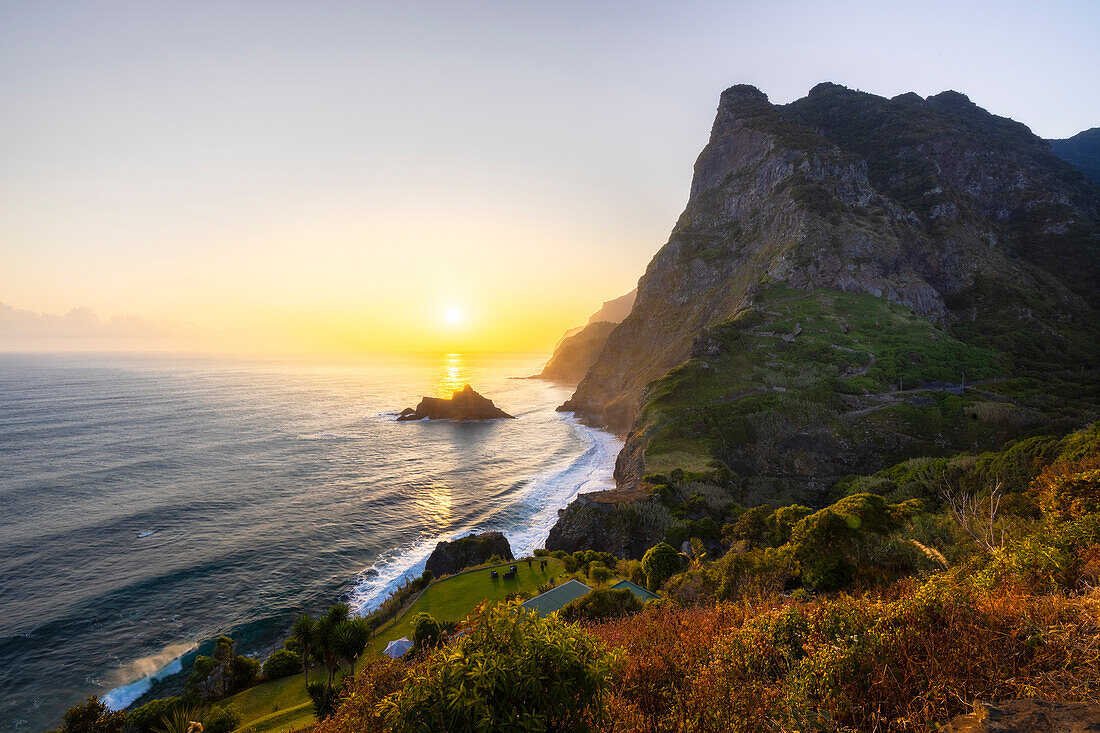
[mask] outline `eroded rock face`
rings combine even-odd
[[[1048,291],[1057,306],[1029,313],[1037,330],[1057,331],[1066,318],[1080,318],[1098,305],[1096,291],[1087,281],[1098,273],[1094,247],[1100,214],[1095,188],[1022,124],[987,113],[956,91],[923,99],[913,93],[889,99],[822,83],[801,100],[782,106],[772,105],[761,91],[744,84],[723,92],[709,141],[696,162],[689,202],[665,246],[654,257],[641,280],[632,313],[611,333],[601,354],[563,408],[624,436],[642,411],[644,387],[687,359],[695,336],[746,310],[760,284],[779,281],[800,289],[823,288],[872,294],[902,305],[937,324],[976,323],[978,331],[1014,315],[1005,293]]]
[[[397,415],[397,421],[419,420],[421,419],[470,420],[515,419],[513,416],[496,407],[492,401],[476,392],[470,385],[466,385],[463,389],[455,392],[450,399],[442,398],[424,397],[415,409],[407,408]]]
[[[487,532],[480,534],[473,534],[448,542],[439,542],[426,562],[425,569],[431,571],[435,577],[454,574],[466,568],[484,563],[495,555],[507,561],[514,559],[509,543],[501,532]]]
[[[563,338],[538,377],[540,378],[576,384],[583,378],[602,350],[610,333],[614,330],[616,323],[599,321],[587,325],[578,332]]]
[[[1100,730],[1100,706],[1090,703],[1070,703],[1025,699],[994,703],[975,701],[974,712],[956,717],[941,729],[946,733],[1036,733],[1041,731],[1052,733],[1093,733]]]

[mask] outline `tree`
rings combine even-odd
[[[606,719],[607,698],[618,656],[580,628],[555,618],[541,618],[535,613],[526,613],[517,603],[498,605],[481,614],[470,632],[455,644],[443,647],[418,667],[404,685],[383,703],[390,728],[396,731],[442,730],[458,733],[488,730],[526,730],[581,731],[597,729]]]
[[[334,683],[336,674],[339,669],[342,655],[347,649],[350,635],[341,629],[341,625],[348,620],[350,613],[350,607],[345,603],[339,603],[334,605],[323,615],[319,618],[316,625],[314,642],[317,652],[328,671],[328,684],[330,688]]]
[[[599,585],[605,583],[610,580],[613,574],[611,570],[599,562],[593,562],[589,567],[589,577]]]
[[[309,683],[308,675],[312,660],[311,656],[314,648],[314,640],[316,632],[316,621],[308,615],[302,614],[295,622],[292,633],[293,638],[297,641],[300,652],[303,671],[305,675],[305,683]]]
[[[666,543],[662,542],[649,549],[644,556],[642,562],[642,569],[646,576],[649,589],[654,592],[670,577],[680,568],[680,559],[676,550]]]
[[[63,717],[60,733],[117,733],[122,730],[127,721],[126,714],[122,712],[111,712],[99,698],[91,696],[82,703],[68,709]]]
[[[223,635],[215,639],[213,657],[220,675],[216,686],[219,697],[224,697],[229,693],[233,662],[235,657],[234,652],[235,642],[231,637]]]

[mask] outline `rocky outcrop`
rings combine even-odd
[[[616,503],[599,501],[597,495],[582,495],[561,512],[545,543],[546,549],[553,551],[561,550],[571,553],[581,550],[594,549],[605,551],[624,558],[640,557],[652,546],[662,539],[662,533],[619,520],[615,512]]]
[[[397,415],[397,420],[402,421],[427,419],[448,420],[471,420],[514,419],[513,416],[496,407],[492,401],[476,392],[469,384],[455,392],[451,398],[442,398],[424,397],[415,409],[407,408]]]
[[[632,309],[637,296],[637,289],[635,288],[628,293],[603,303],[600,309],[589,318],[588,324],[594,324],[598,322],[620,323],[627,317]]]
[[[538,378],[577,384],[583,378],[602,350],[608,337],[617,324],[604,321],[599,321],[586,325],[580,331],[561,339],[552,356],[543,369]]]
[[[973,712],[956,717],[941,729],[944,733],[1036,733],[1041,731],[1051,733],[1093,733],[1100,730],[1100,706],[1093,703],[1072,703],[1027,699],[1020,699],[995,703],[975,701]]]
[[[609,335],[614,329],[629,313],[634,304],[637,293],[636,289],[624,295],[603,303],[600,309],[590,317],[586,325],[568,330],[555,346],[552,356],[543,369],[535,378],[547,379],[574,384],[579,383],[601,352]]]
[[[1048,140],[1055,154],[1078,169],[1096,185],[1100,187],[1100,127],[1081,132],[1071,138]]]
[[[995,320],[1006,315],[1002,304],[977,292],[1053,291],[1049,310],[1030,313],[1037,329],[1057,330],[1067,311],[1082,318],[1084,300],[1097,301],[1082,272],[1097,273],[1095,248],[1097,201],[1091,186],[1023,125],[985,112],[954,91],[923,99],[913,94],[887,99],[822,83],[806,98],[784,106],[772,105],[763,93],[747,84],[729,88],[722,95],[709,143],[697,159],[688,206],[640,281],[636,303],[564,408],[624,435],[640,414],[645,386],[686,360],[696,336],[747,309],[761,283],[780,281],[801,289],[816,287],[867,293],[895,302],[938,324]]]
[[[509,543],[501,532],[487,532],[480,534],[473,534],[448,542],[439,542],[426,562],[425,569],[431,571],[435,577],[454,574],[466,568],[484,563],[497,556],[506,561],[514,559]]]
[[[1100,191],[1021,123],[989,114],[958,92],[884,98],[825,83],[790,105],[774,105],[754,86],[736,85],[722,93],[709,141],[696,161],[689,199],[667,242],[646,267],[631,313],[615,328],[564,409],[626,438],[616,467],[617,495],[661,484],[675,472],[721,484],[740,502],[771,501],[774,496],[811,504],[845,475],[872,473],[912,456],[995,447],[1016,434],[967,427],[957,407],[937,403],[930,393],[900,394],[924,383],[948,384],[960,396],[963,381],[1090,370],[1100,362]],[[585,541],[607,550],[624,544],[578,508],[564,513],[552,537],[562,548]],[[1092,405],[1091,389],[1083,386],[1068,398]],[[591,497],[589,504],[610,504],[616,497]]]

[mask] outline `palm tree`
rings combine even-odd
[[[301,655],[306,685],[310,682],[308,678],[314,639],[316,634],[316,621],[308,615],[302,614],[295,622],[293,627],[292,636],[297,640]]]
[[[339,632],[339,626],[348,620],[350,613],[350,607],[345,603],[338,603],[333,606],[323,615],[318,620],[316,626],[315,644],[318,652],[329,673],[328,680],[329,687],[333,685],[336,673],[340,665],[341,651]]]

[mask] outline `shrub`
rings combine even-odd
[[[408,664],[402,660],[392,660],[384,656],[367,658],[346,689],[347,693],[342,700],[336,714],[318,723],[314,733],[389,733],[392,729],[381,714],[380,705],[386,697],[396,692],[402,685],[409,671]]]
[[[203,718],[203,733],[230,733],[240,725],[242,721],[242,715],[233,705],[222,707],[215,707]]]
[[[96,697],[92,696],[87,698],[84,702],[69,708],[64,714],[59,733],[119,733],[123,728],[126,722],[126,714],[122,712],[113,712],[107,709],[106,705]]]
[[[443,626],[429,614],[421,611],[413,620],[413,640],[415,648],[419,650],[437,647],[443,636]]]
[[[644,556],[642,562],[642,569],[646,576],[649,589],[655,591],[680,568],[680,558],[677,552],[669,545],[662,542],[649,549]]]
[[[312,702],[315,713],[319,720],[323,720],[333,715],[336,711],[339,701],[339,693],[336,688],[323,682],[310,682],[307,688],[307,692]]]
[[[578,628],[556,619],[525,613],[515,604],[498,605],[482,615],[475,627],[455,645],[438,651],[410,676],[405,685],[384,701],[390,723],[396,731],[446,730],[455,732],[487,730],[588,730],[598,726],[606,716],[606,695],[611,683],[615,658],[596,640]]]
[[[1064,520],[1082,517],[1100,512],[1100,455],[1093,455],[1073,461],[1060,461],[1044,469],[1032,484],[1033,490],[1038,496],[1040,505],[1044,513],[1054,518]]]
[[[231,680],[230,691],[234,692],[242,690],[255,684],[260,677],[262,664],[258,659],[238,654],[233,660],[231,666]]]
[[[302,670],[302,660],[300,655],[288,649],[280,649],[273,653],[263,664],[263,676],[268,680],[273,680],[296,674]]]
[[[631,615],[642,611],[642,603],[630,590],[597,588],[565,605],[559,612],[563,620],[571,623],[584,622],[594,622]]]
[[[164,719],[181,705],[181,697],[169,697],[154,700],[128,712],[128,729],[136,733],[149,733],[161,725]]]

